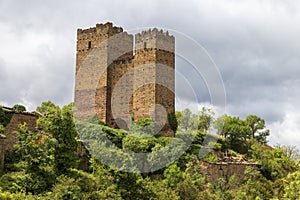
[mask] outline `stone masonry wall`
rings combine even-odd
[[[229,181],[230,177],[234,175],[239,183],[241,183],[244,179],[245,175],[244,173],[247,167],[253,167],[257,169],[258,165],[254,163],[242,162],[221,162],[213,163],[201,161],[198,161],[197,165],[199,166],[200,170],[201,173],[205,176],[207,181],[213,183],[217,183],[218,179],[222,178],[227,182]]]
[[[5,127],[5,133],[4,131],[5,138],[0,138],[0,172],[3,170],[5,154],[13,151],[14,149],[14,145],[18,142],[18,138],[15,132],[19,130],[19,124],[23,124],[26,123],[29,131],[36,131],[36,120],[38,119],[38,115],[33,113],[23,112],[15,112],[12,117],[9,124]]]
[[[11,151],[15,148],[13,146],[18,142],[18,138],[14,131],[19,131],[19,124],[24,124],[25,122],[29,131],[36,131],[36,121],[38,118],[38,114],[24,113],[19,112],[21,113],[15,113],[12,117],[10,122],[5,128],[5,133],[6,137],[5,141],[4,148],[6,151]]]
[[[169,130],[167,120],[167,113],[175,110],[175,98],[174,94],[175,84],[175,75],[174,71],[175,65],[175,38],[167,32],[159,31],[155,28],[144,31],[135,35],[135,42],[133,42],[133,36],[123,31],[122,27],[115,27],[110,23],[98,24],[95,27],[84,30],[78,28],[77,35],[76,78],[75,89],[75,104],[76,110],[75,115],[77,119],[87,119],[96,113],[100,120],[112,127],[117,127],[115,122],[119,118],[123,119],[128,124],[133,116],[135,120],[140,118],[151,117],[158,121],[159,126],[164,127]],[[135,44],[135,54],[133,54],[133,44]],[[171,136],[174,135],[170,132],[166,135]],[[122,85],[117,85],[120,81]]]

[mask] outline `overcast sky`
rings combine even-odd
[[[0,105],[11,106],[17,103],[25,104],[29,110],[33,110],[44,101],[50,100],[61,106],[73,101],[76,43],[76,28],[86,28],[109,21],[128,30],[144,27],[162,27],[176,30],[189,36],[204,47],[219,68],[224,84],[227,96],[227,104],[226,108],[228,113],[243,118],[250,114],[256,114],[265,119],[271,131],[270,142],[300,146],[300,104],[300,1],[292,0],[201,0],[189,1],[153,0],[149,1],[133,0],[111,0],[107,1],[91,0],[82,1],[70,0],[32,1],[0,0],[0,95]]]

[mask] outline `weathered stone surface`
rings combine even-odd
[[[27,127],[29,131],[35,131],[36,129],[36,120],[38,119],[38,115],[29,113],[24,113],[20,112],[18,113],[14,113],[11,119],[9,124],[5,127],[5,133],[6,137],[4,147],[6,151],[13,151],[14,149],[13,145],[14,146],[18,141],[18,138],[15,132],[19,130],[19,125],[22,124],[26,123]]]
[[[244,173],[246,168],[248,167],[252,167],[256,168],[259,166],[255,163],[245,162],[218,162],[214,163],[210,162],[206,162],[199,160],[197,164],[199,167],[200,171],[204,176],[208,182],[212,182],[210,183],[216,184],[219,178],[223,178],[226,182],[228,182],[231,176],[235,176],[237,181],[241,184],[244,179],[245,175]]]
[[[75,87],[75,104],[76,110],[75,115],[77,119],[86,119],[97,113],[98,118],[107,124],[112,127],[116,127],[116,119],[120,119],[128,125],[131,119],[147,118],[149,117],[154,118],[163,129],[162,134],[169,136],[174,136],[168,125],[167,118],[167,113],[174,111],[175,107],[175,98],[174,94],[175,86],[175,74],[174,70],[175,66],[175,38],[166,32],[160,31],[154,28],[135,35],[135,40],[133,43],[133,36],[123,31],[122,27],[115,27],[110,23],[98,24],[94,27],[86,30],[78,29],[77,34],[76,80]]]
[[[5,154],[6,154],[13,151],[14,149],[14,145],[18,142],[18,138],[15,132],[19,130],[19,124],[24,124],[25,122],[29,131],[35,131],[36,129],[36,121],[38,118],[38,114],[26,112],[10,111],[14,113],[11,119],[9,124],[5,127],[5,131],[4,133],[5,137],[0,137],[0,171],[2,171],[4,163]]]

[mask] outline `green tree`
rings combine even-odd
[[[22,105],[18,104],[15,105],[11,108],[16,111],[24,111],[22,112],[26,111],[26,107]]]
[[[214,113],[211,109],[204,107],[203,107],[201,111],[199,113],[199,119],[198,126],[198,130],[203,131],[208,131],[212,124],[213,124],[214,120],[213,116],[214,114]]]
[[[26,124],[24,124],[19,126],[20,130],[16,133],[19,138],[19,142],[15,146],[16,150],[15,154],[17,154],[20,159],[18,165],[23,166],[19,169],[22,171],[15,173],[17,172],[7,173],[1,181],[3,184],[2,186],[8,190],[13,192],[23,190],[28,193],[32,193],[36,194],[41,193],[51,188],[52,185],[55,181],[55,177],[53,173],[53,156],[55,140],[48,137],[48,136],[33,132],[27,130]]]
[[[285,177],[288,173],[293,172],[296,170],[296,166],[295,161],[294,161],[286,156],[285,156],[283,150],[273,149],[268,146],[258,143],[256,143],[251,146],[250,152],[249,152],[251,157],[255,160],[261,165],[260,170],[265,177],[270,180],[274,181],[281,178]]]
[[[235,199],[262,199],[260,200],[266,199],[270,199],[273,197],[272,192],[273,192],[272,187],[272,183],[263,176],[262,175],[256,168],[251,167],[247,167],[245,171],[244,172],[245,176],[243,184],[239,186],[238,190],[235,195]]]
[[[257,142],[265,144],[267,143],[267,141],[266,137],[270,135],[270,131],[267,129],[265,129],[265,120],[255,115],[248,115],[245,120],[246,125],[249,126],[250,130],[250,135],[251,139],[255,139]]]
[[[198,130],[199,126],[199,116],[196,114],[192,114],[188,122],[188,129],[193,130]]]
[[[59,106],[55,105],[53,102],[49,101],[48,102],[44,102],[39,106],[36,108],[36,111],[42,114],[46,114],[56,112],[54,111],[59,109]]]
[[[38,126],[42,128],[46,132],[50,133],[57,141],[57,144],[55,148],[55,152],[54,156],[55,160],[55,169],[58,174],[66,173],[69,168],[77,168],[79,161],[77,153],[77,150],[79,143],[77,140],[77,135],[78,137],[77,131],[73,117],[73,105],[72,103],[66,106],[61,109],[57,106],[50,102],[45,102],[41,106],[37,108],[37,111],[44,113],[46,113],[39,118],[37,122]]]
[[[225,115],[226,116],[223,116],[217,120],[217,124],[222,124],[222,126],[218,126],[218,134],[224,137],[228,142],[230,146],[230,148],[240,153],[244,153],[248,151],[246,144],[247,139],[249,138],[250,130],[246,123],[244,121],[237,117],[233,117]]]
[[[267,136],[269,136],[269,130],[265,128],[265,121],[261,118],[257,116],[253,115],[249,115],[245,120],[243,120],[237,117],[227,116],[229,115],[224,115],[216,120],[214,124],[215,128],[218,130],[218,134],[227,140],[230,148],[240,153],[247,153],[253,143],[257,142],[263,144],[267,144]]]
[[[45,135],[29,131],[28,131],[27,127],[25,122],[25,124],[18,125],[20,130],[15,133],[18,135],[19,141],[15,146],[16,150],[16,152],[22,160],[26,162],[26,172],[29,173],[38,173],[39,170],[44,170],[45,167],[50,166],[53,164],[53,158],[54,148],[56,141],[55,139],[52,139]]]
[[[187,108],[185,109],[181,112],[181,118],[179,126],[183,129],[186,130],[188,130],[191,122],[190,122],[192,115],[192,111],[191,113],[190,109]]]
[[[279,144],[274,146],[275,149],[282,150],[284,155],[289,158],[293,160],[295,160],[295,161],[300,159],[300,153],[296,146],[282,145]]]

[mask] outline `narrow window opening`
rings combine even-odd
[[[144,43],[144,49],[148,48],[147,47],[147,43],[145,41]]]
[[[88,44],[88,49],[92,48],[91,47],[91,41],[89,41]]]

